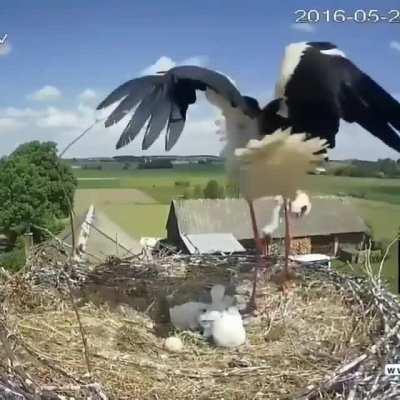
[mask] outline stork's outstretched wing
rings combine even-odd
[[[187,108],[196,101],[196,90],[211,91],[215,94],[217,101],[209,101],[220,107],[225,105],[237,109],[238,113],[253,117],[256,113],[255,104],[242,96],[238,90],[227,77],[220,73],[204,68],[196,66],[177,66],[162,74],[145,76],[126,82],[113,91],[107,98],[100,103],[97,109],[102,109],[122,99],[120,103],[107,119],[104,125],[107,127],[119,122],[124,116],[137,106],[132,118],[121,134],[116,147],[120,148],[133,141],[148,120],[148,122],[142,144],[142,149],[148,149],[160,135],[166,125],[166,132],[165,147],[167,151],[173,147],[182,133],[186,119]]]
[[[275,130],[277,126],[284,127],[291,126],[294,132],[306,132],[314,137],[326,138],[331,148],[335,147],[335,137],[339,129],[340,119],[358,124],[392,148],[400,152],[400,104],[376,82],[362,71],[339,50],[333,44],[324,42],[293,43],[286,48],[282,66],[281,75],[277,84],[276,95],[277,99],[266,107],[261,118],[261,132],[269,133]]]

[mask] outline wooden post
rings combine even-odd
[[[26,259],[28,257],[33,246],[33,233],[31,232],[26,232],[24,235],[24,245],[25,255]]]

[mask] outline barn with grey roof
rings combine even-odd
[[[206,253],[212,250],[224,252],[236,252],[254,249],[253,235],[248,206],[244,199],[212,199],[184,200],[172,200],[166,226],[168,241],[183,251],[193,253]],[[307,250],[302,250],[301,253],[314,252],[335,255],[340,245],[350,245],[357,247],[361,245],[365,239],[369,228],[346,199],[334,197],[312,197],[312,208],[310,214],[299,219],[292,219],[292,235],[295,239],[294,245],[301,243],[308,243]],[[255,211],[259,231],[262,232],[263,227],[271,223],[276,202],[274,198],[261,198],[255,202]],[[283,240],[284,236],[284,224],[281,218],[277,227],[268,238],[271,242]]]

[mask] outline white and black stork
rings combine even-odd
[[[303,42],[288,45],[285,50],[280,73],[277,81],[274,99],[261,109],[258,101],[251,97],[242,95],[229,78],[218,72],[197,66],[178,66],[159,74],[140,77],[126,82],[113,91],[97,108],[102,109],[120,100],[115,110],[110,114],[105,123],[106,128],[118,122],[128,113],[136,107],[132,117],[120,136],[116,147],[120,148],[130,143],[147,123],[141,149],[148,149],[166,127],[165,150],[170,150],[177,142],[184,128],[188,107],[196,102],[196,90],[205,91],[208,101],[219,108],[224,116],[227,141],[225,152],[230,169],[235,170],[235,151],[248,145],[251,140],[261,141],[264,136],[290,129],[290,134],[301,134],[306,131],[306,139],[317,138],[325,139],[329,148],[335,148],[335,139],[341,119],[351,123],[357,123],[394,150],[400,152],[400,104],[376,82],[361,70],[333,44],[328,42]],[[252,201],[249,201],[250,209],[257,247],[261,251],[261,244],[257,237],[257,228]],[[318,153],[325,153],[322,144]],[[280,158],[290,160],[290,154]]]

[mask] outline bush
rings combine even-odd
[[[215,180],[210,180],[204,189],[204,198],[209,199],[217,199],[219,196],[219,185],[217,181]]]

